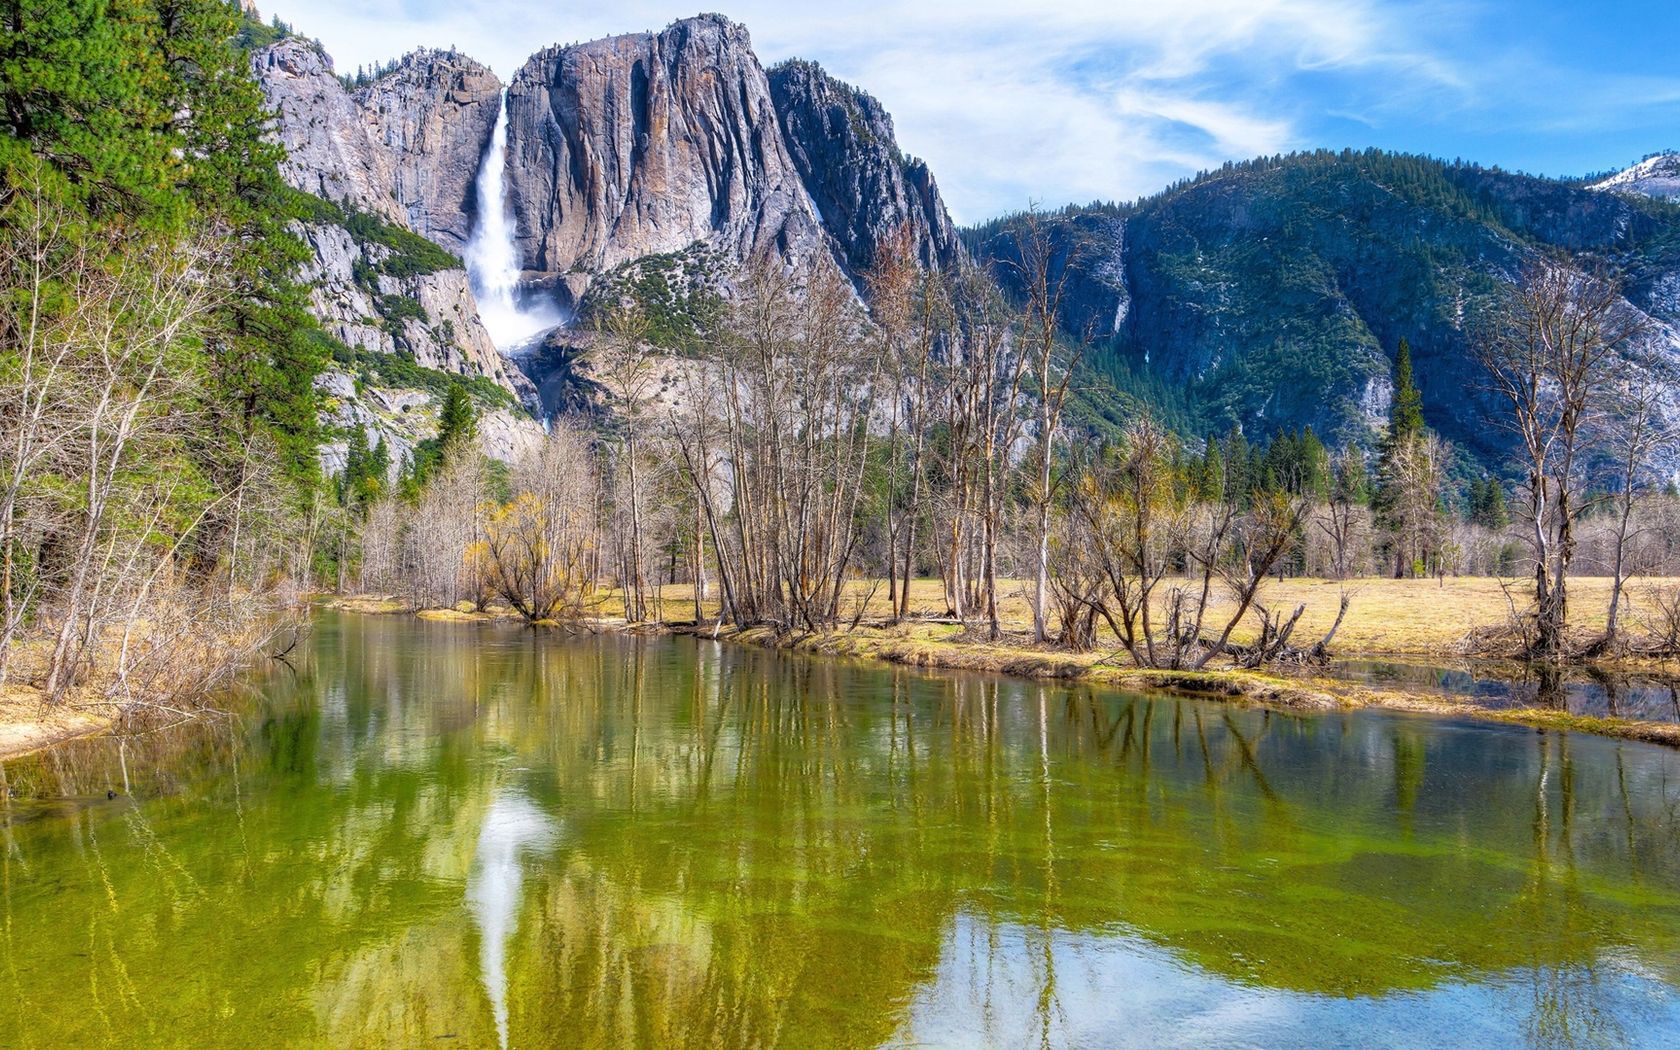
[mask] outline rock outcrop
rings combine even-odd
[[[674,24],[661,32],[623,36],[540,51],[515,75],[507,91],[510,187],[521,255],[526,269],[583,278],[646,255],[678,251],[698,241],[722,247],[737,261],[772,250],[798,268],[829,250],[820,219],[785,144],[765,74],[753,52],[746,28],[718,16],[703,16]]]
[[[336,77],[329,57],[313,42],[292,36],[256,53],[252,62],[270,105],[280,114],[276,130],[288,153],[281,170],[291,184],[310,193],[397,221],[459,255],[471,232],[474,180],[500,108],[501,84],[488,68],[456,52],[423,49],[410,53],[366,85],[352,92]]]
[[[326,331],[347,346],[375,353],[407,353],[422,367],[458,374],[486,376],[523,398],[535,393],[529,382],[500,355],[480,321],[465,271],[453,267],[429,273],[397,274],[379,272],[393,252],[384,245],[358,240],[347,228],[333,224],[307,224],[300,229],[314,256],[301,277],[310,290],[311,310]]]
[[[394,164],[388,152],[376,146],[361,107],[335,75],[330,59],[314,41],[290,36],[252,54],[253,69],[270,107],[279,116],[274,129],[287,154],[281,165],[282,176],[296,188],[334,202],[342,202],[389,220],[406,222],[406,213],[392,190]]]
[[[773,67],[768,74],[769,86],[790,155],[850,273],[866,273],[889,240],[905,229],[918,259],[926,266],[943,267],[954,262],[960,249],[958,237],[926,163],[903,153],[898,146],[891,117],[874,97],[827,75],[816,63],[794,60]]]
[[[947,266],[963,251],[930,171],[898,148],[891,118],[875,99],[828,76],[814,64],[792,61],[766,74],[744,27],[713,14],[676,22],[663,30],[538,51],[508,85],[508,190],[527,287],[553,293],[565,308],[577,308],[594,278],[647,257],[701,250],[730,268],[770,253],[797,272],[833,260],[856,281],[873,264],[887,240],[905,229],[924,265]],[[416,51],[353,92],[343,87],[319,47],[291,38],[258,53],[255,64],[271,103],[281,112],[280,133],[288,148],[287,177],[300,188],[400,223],[454,253],[463,252],[476,216],[475,177],[498,114],[500,87],[491,71],[456,52]]]

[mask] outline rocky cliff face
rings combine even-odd
[[[439,373],[482,378],[534,405],[536,387],[500,354],[483,326],[467,274],[454,256],[470,235],[472,184],[499,109],[500,85],[487,68],[453,52],[419,50],[353,93],[337,78],[326,55],[311,41],[290,37],[253,54],[253,69],[278,117],[275,132],[288,151],[281,171],[292,185],[325,201],[300,230],[313,255],[302,276],[310,290],[311,309],[336,347],[337,367],[322,378],[326,422],[335,428],[363,427],[371,443],[383,436],[399,454],[427,435],[435,414],[436,390],[412,388],[418,368],[435,388]],[[487,413],[480,429],[488,453],[506,458],[542,432],[532,420],[498,408]],[[324,464],[333,469],[342,461],[343,441],[324,447]]]
[[[343,202],[390,220],[406,221],[406,214],[392,190],[394,164],[388,152],[375,145],[362,109],[334,74],[330,59],[314,42],[292,36],[252,54],[253,69],[270,107],[279,115],[274,130],[288,153],[280,169],[290,185],[330,201]]]
[[[766,76],[753,53],[746,29],[716,15],[679,22],[658,33],[623,36],[539,52],[517,73],[508,89],[509,172],[520,254],[527,269],[574,277],[601,272],[646,255],[678,251],[700,240],[723,248],[736,260],[772,250],[797,266],[828,250],[820,220],[784,142]]]
[[[855,275],[868,270],[888,241],[903,229],[923,265],[942,267],[954,262],[961,247],[931,174],[923,162],[904,154],[898,146],[891,117],[875,98],[829,76],[815,63],[795,60],[779,65],[768,72],[769,86],[790,155],[848,269]]]
[[[455,267],[427,273],[384,272],[394,253],[388,246],[355,237],[347,228],[334,224],[308,224],[301,229],[314,257],[302,276],[310,292],[311,309],[325,330],[347,346],[379,354],[407,354],[423,367],[456,374],[484,376],[520,395],[530,392],[529,383],[499,354],[481,323],[465,271]]]
[[[353,94],[376,146],[390,157],[390,191],[403,209],[409,228],[460,255],[471,233],[474,207],[474,181],[500,109],[501,83],[488,68],[456,52],[422,49],[403,57],[393,69]]]
[[[372,82],[352,92],[335,75],[329,58],[312,41],[290,37],[254,54],[253,66],[271,106],[281,115],[276,130],[289,152],[282,173],[299,189],[397,221],[459,255],[472,229],[473,181],[499,110],[501,86],[491,70],[456,52],[424,49],[409,54]]]

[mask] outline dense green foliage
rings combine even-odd
[[[345,464],[337,480],[337,492],[340,503],[355,514],[365,513],[365,509],[384,495],[390,473],[391,464],[389,451],[383,435],[370,451],[365,431],[358,426],[352,428],[348,439]]]
[[[1415,383],[1409,343],[1403,336],[1398,345],[1395,367],[1394,390],[1390,415],[1390,429],[1392,435],[1409,437],[1421,433],[1424,427],[1422,396]]]
[[[722,260],[719,251],[697,242],[682,251],[649,255],[620,265],[597,279],[586,296],[580,313],[586,317],[611,304],[633,305],[647,322],[646,340],[656,347],[687,355],[699,352],[721,317],[723,302],[719,288]]]
[[[92,266],[112,272],[152,252],[197,252],[218,293],[206,319],[177,348],[176,375],[191,375],[189,411],[200,420],[196,437],[181,449],[212,506],[197,529],[200,566],[213,567],[225,546],[228,502],[214,495],[241,489],[255,463],[268,457],[302,500],[316,484],[316,409],[313,381],[323,362],[295,275],[306,249],[286,228],[296,216],[296,198],[279,177],[282,148],[268,137],[269,115],[241,48],[258,30],[227,0],[19,0],[0,18],[0,187],[9,227],[44,208],[61,222],[52,266]],[[72,312],[78,304],[66,299],[53,308]]]
[[[407,229],[348,203],[340,203],[305,194],[297,194],[301,199],[297,206],[303,218],[310,223],[342,226],[372,260],[357,272],[358,283],[371,290],[375,288],[377,275],[382,274],[400,278],[433,274],[444,270],[461,268],[463,264],[459,258],[433,242]]]
[[[276,15],[266,24],[255,18],[248,15],[241,19],[240,27],[235,39],[237,44],[242,51],[249,52],[263,48],[294,35],[294,30],[289,24]]]

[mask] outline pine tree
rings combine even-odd
[[[261,90],[248,72],[248,59],[233,43],[241,20],[237,7],[220,0],[154,0],[162,33],[159,46],[174,74],[170,104],[188,163],[180,189],[198,206],[194,222],[223,233],[231,250],[220,278],[230,286],[217,328],[207,346],[211,365],[206,399],[218,424],[224,460],[242,459],[244,446],[260,434],[280,447],[286,472],[302,492],[308,492],[316,472],[317,404],[312,382],[326,362],[322,344],[307,335],[313,327],[296,274],[309,257],[306,247],[289,229],[302,203],[278,172],[285,150],[267,134],[270,118]]]
[[[15,0],[0,12],[0,185],[13,186],[31,156],[44,162],[61,206],[102,222],[118,216],[133,229],[169,228],[180,221],[183,201],[171,191],[182,162],[169,128],[172,117],[166,89],[170,74],[158,49],[158,27],[145,0]]]
[[[440,455],[445,457],[467,446],[476,435],[476,412],[463,383],[451,383],[440,411],[438,432],[436,443]]]
[[[358,506],[368,465],[369,452],[364,430],[359,425],[351,428],[347,443],[345,463],[337,485],[340,505],[353,510]]]
[[[1195,486],[1195,495],[1200,502],[1214,504],[1222,502],[1225,498],[1227,481],[1225,464],[1218,441],[1210,436],[1206,443],[1205,453],[1200,460],[1200,473]]]
[[[1397,350],[1394,377],[1394,390],[1390,421],[1391,434],[1397,437],[1410,437],[1420,434],[1424,427],[1424,422],[1421,393],[1415,384],[1411,353],[1408,339],[1401,337]]]
[[[1297,441],[1300,466],[1299,478],[1300,494],[1319,499],[1325,498],[1329,488],[1329,456],[1327,450],[1310,426],[1303,429]]]
[[[369,462],[369,474],[382,492],[389,479],[391,463],[390,453],[385,437],[381,434],[370,455]]]
[[[1431,559],[1435,551],[1418,548],[1432,532],[1419,509],[1425,497],[1430,508],[1438,502],[1441,495],[1406,490],[1407,478],[1438,476],[1436,470],[1406,469],[1434,461],[1425,453],[1433,438],[1426,432],[1421,394],[1415,383],[1409,343],[1402,337],[1397,351],[1394,375],[1394,397],[1388,430],[1379,448],[1378,485],[1371,501],[1377,524],[1389,533],[1396,577],[1411,574]]]
[[[1330,498],[1336,502],[1349,505],[1365,504],[1370,498],[1369,480],[1364,458],[1358,449],[1351,444],[1346,447],[1338,458],[1334,477],[1330,487]]]
[[[1472,480],[1469,493],[1469,521],[1473,524],[1496,531],[1507,527],[1510,521],[1504,488],[1496,478],[1490,478]]]
[[[1226,439],[1224,457],[1226,468],[1225,497],[1236,505],[1246,506],[1249,496],[1258,480],[1251,471],[1249,446],[1241,430],[1237,428]]]

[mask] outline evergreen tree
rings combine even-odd
[[[1300,463],[1299,476],[1299,493],[1317,499],[1325,498],[1329,489],[1329,457],[1327,449],[1311,428],[1305,427],[1297,440],[1297,445]]]
[[[1421,393],[1415,383],[1410,347],[1407,339],[1403,337],[1399,340],[1394,373],[1394,390],[1390,421],[1390,433],[1397,437],[1410,437],[1420,434],[1424,427],[1424,422]]]
[[[1225,441],[1224,459],[1226,466],[1226,481],[1225,490],[1226,498],[1237,505],[1246,505],[1257,480],[1251,470],[1249,445],[1240,429],[1234,429]]]
[[[363,479],[366,473],[369,453],[364,430],[359,425],[351,428],[347,443],[345,463],[337,484],[339,504],[352,509],[358,505]]]
[[[440,412],[436,444],[440,455],[445,457],[468,446],[476,434],[476,412],[464,385],[457,382],[450,385]]]
[[[158,48],[157,24],[145,0],[12,0],[0,15],[0,186],[17,186],[31,157],[42,160],[60,206],[103,223],[119,216],[126,226],[143,229],[169,228],[180,221],[183,201],[171,191],[184,159],[178,155],[166,85],[171,75]]]
[[[384,494],[389,470],[389,453],[383,435],[370,452],[363,428],[356,426],[351,431],[348,441],[345,464],[337,485],[340,504],[355,514],[365,514],[367,508]]]
[[[204,425],[189,449],[196,471],[212,491],[230,495],[244,488],[252,470],[278,450],[280,472],[292,481],[302,507],[318,479],[315,378],[323,362],[295,275],[308,253],[288,229],[297,197],[280,178],[283,148],[268,137],[271,117],[238,43],[244,16],[227,0],[18,0],[0,14],[0,200],[17,187],[44,198],[71,224],[75,242],[64,251],[110,266],[127,254],[186,244],[208,254],[199,266],[217,286],[217,304],[183,359]],[[197,570],[205,576],[221,563],[241,499],[212,501],[192,543]]]
[[[1335,474],[1330,486],[1330,499],[1335,502],[1350,505],[1364,504],[1370,500],[1369,480],[1364,457],[1356,447],[1349,444],[1338,458]]]
[[[1195,495],[1198,501],[1209,504],[1222,502],[1225,498],[1227,481],[1225,464],[1218,441],[1211,436],[1207,440],[1204,454],[1200,459],[1200,472],[1195,485]]]
[[[1441,495],[1407,490],[1419,478],[1438,478],[1438,467],[1425,452],[1433,440],[1425,428],[1421,394],[1415,383],[1409,343],[1402,337],[1396,356],[1394,376],[1394,396],[1389,426],[1379,448],[1378,485],[1371,502],[1377,524],[1389,534],[1390,553],[1394,558],[1396,577],[1417,572],[1434,557],[1434,550],[1417,549],[1433,532],[1421,518],[1420,501],[1427,497],[1427,507],[1435,508]],[[1415,469],[1426,464],[1434,464],[1428,469]]]
[[[389,449],[385,438],[382,434],[370,454],[368,473],[377,483],[381,491],[388,482],[391,464]]]
[[[313,327],[296,274],[308,258],[307,248],[287,227],[298,215],[300,197],[285,184],[279,171],[285,148],[268,136],[270,117],[260,89],[248,72],[248,60],[233,42],[241,21],[238,9],[222,0],[155,0],[161,32],[159,47],[174,75],[170,104],[188,164],[180,188],[199,208],[194,222],[222,233],[230,250],[219,278],[229,285],[217,327],[207,346],[211,360],[205,400],[216,422],[221,449],[206,449],[210,469],[226,473],[259,434],[280,448],[286,473],[303,492],[313,484],[319,438],[313,379],[326,364],[321,342],[307,337]]]
[[[1494,477],[1472,480],[1469,492],[1469,508],[1468,520],[1473,524],[1496,531],[1508,527],[1510,519],[1503,485]]]

